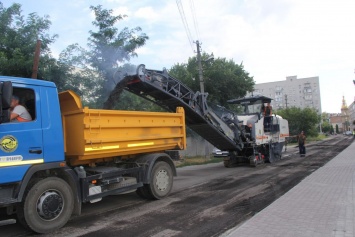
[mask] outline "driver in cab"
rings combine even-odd
[[[20,105],[19,101],[20,101],[18,96],[14,95],[13,94],[10,109],[11,112],[10,119],[11,122],[25,122],[32,121],[32,120],[31,116],[27,110],[24,106]]]

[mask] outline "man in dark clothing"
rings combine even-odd
[[[299,147],[300,157],[304,157],[306,152],[305,146],[306,136],[305,137],[303,130],[298,136],[298,143]]]
[[[269,102],[268,104],[267,102],[267,106],[265,106],[264,111],[264,131],[266,132],[270,131],[270,127],[272,120],[272,107]]]

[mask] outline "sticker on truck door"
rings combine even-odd
[[[0,141],[0,149],[5,152],[9,153],[13,152],[17,149],[18,145],[18,141],[17,140],[14,136],[9,135],[5,135],[7,136],[2,137]]]
[[[1,156],[0,158],[0,162],[13,162],[22,161],[23,159],[24,158],[20,155],[15,155],[13,156]]]

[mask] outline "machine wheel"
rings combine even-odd
[[[17,212],[18,218],[22,224],[38,233],[47,233],[60,228],[65,225],[70,218],[72,214],[74,206],[74,196],[71,187],[62,179],[55,177],[49,177],[39,181],[27,190],[27,193],[21,207]]]
[[[258,162],[255,158],[255,157],[251,158],[250,159],[250,166],[255,167],[258,165]]]
[[[224,167],[229,168],[233,167],[232,162],[229,160],[224,160]]]
[[[224,165],[226,168],[230,168],[238,166],[238,160],[237,162],[236,158],[230,157],[224,160]]]

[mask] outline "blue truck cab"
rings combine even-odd
[[[56,86],[52,83],[46,81],[4,77],[0,77],[0,81],[11,81],[13,86],[13,94],[20,98],[20,103],[27,107],[31,116],[33,121],[25,122],[3,122],[0,126],[0,184],[5,184],[21,182],[34,164],[38,164],[37,169],[42,165],[45,166],[51,163],[64,161],[64,149],[62,127],[59,103]],[[1,199],[4,196],[0,195]]]
[[[79,214],[81,209],[79,187],[79,181],[75,172],[65,164],[65,160],[62,125],[58,95],[55,84],[47,81],[1,76],[0,81],[1,102],[0,107],[1,114],[0,135],[0,207],[5,208],[8,214],[16,213],[19,222],[25,226],[39,233],[45,233],[64,225],[73,212]],[[32,120],[27,122],[10,122],[10,108],[12,95],[16,95],[31,115]],[[46,177],[51,177],[51,181],[66,186],[65,190],[55,190],[51,192],[43,192],[39,200],[30,201],[31,187],[37,185]],[[70,210],[63,219],[61,214],[67,212],[66,208],[61,207],[64,203],[61,198],[60,192],[68,192],[71,199],[70,203],[65,203]],[[31,206],[41,211],[37,219],[30,214],[26,213],[26,208],[30,210]],[[49,224],[51,220],[60,217],[54,224]],[[35,223],[31,223],[30,219],[34,219]],[[48,208],[48,204],[53,205]]]

